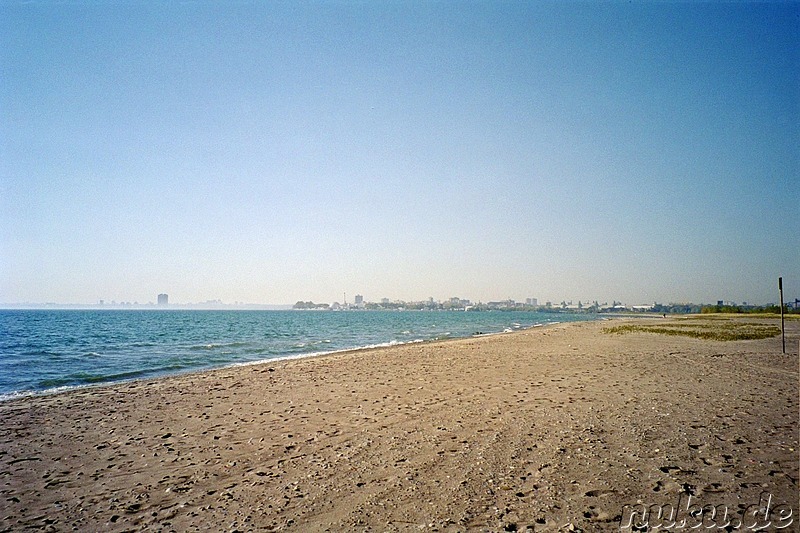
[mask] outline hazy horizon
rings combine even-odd
[[[800,3],[409,3],[271,3],[3,2],[0,8],[0,303],[152,302],[163,291],[177,304],[213,300],[284,305],[300,300],[331,303],[360,293],[369,301],[468,298],[474,301],[510,299],[623,301],[630,304],[728,301],[764,304],[778,301],[777,277],[783,276],[786,301],[800,294]]]
[[[107,308],[111,309],[122,308],[145,308],[162,309],[170,307],[175,308],[194,308],[199,309],[232,308],[288,309],[300,302],[311,302],[315,304],[327,304],[354,305],[354,296],[327,301],[321,300],[316,301],[300,298],[292,302],[225,301],[217,299],[198,301],[176,301],[170,300],[168,304],[160,304],[154,299],[144,301],[132,300],[110,301],[102,299],[94,302],[54,302],[50,301],[0,302],[0,309],[34,309]],[[717,305],[719,301],[679,301],[669,300],[648,302],[642,301],[599,300],[595,298],[543,300],[536,299],[537,303],[528,305],[543,307],[550,303],[554,308],[559,308],[565,303],[570,306],[577,306],[580,302],[585,308],[597,301],[599,305],[611,307],[615,303],[628,307],[635,307],[654,304],[667,305]],[[472,300],[468,295],[454,296],[446,298],[431,297],[418,300],[402,298],[390,299],[390,304],[427,302],[431,298],[438,304],[444,303],[454,297],[469,301],[471,305],[501,302],[511,300],[519,304],[526,304],[527,298],[494,298],[487,300]],[[753,301],[734,301],[726,299],[722,300],[724,305],[749,306],[759,307],[778,304],[779,298],[777,292],[774,300],[761,302]],[[796,296],[791,295],[784,290],[784,304],[789,305],[794,303]],[[366,298],[362,301],[369,304],[381,304],[384,298]]]

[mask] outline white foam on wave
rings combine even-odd
[[[30,397],[47,396],[77,390],[97,387],[114,384],[112,382],[108,382],[104,383],[97,383],[74,385],[67,385],[50,388],[39,391],[31,390],[12,391],[8,393],[0,394],[0,402],[2,402]]]
[[[9,393],[0,394],[0,402],[22,398],[32,396],[38,394],[33,391],[13,391]]]
[[[349,348],[344,348],[335,350],[312,352],[308,353],[284,355],[275,357],[251,361],[233,363],[219,368],[231,368],[261,365],[276,362],[308,358],[317,357],[349,352],[389,347],[427,342],[425,339],[413,339],[415,340],[403,341],[393,340],[388,342],[372,344]]]

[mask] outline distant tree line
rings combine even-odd
[[[652,309],[652,312],[665,314],[693,314],[700,313],[704,309],[702,305],[688,303],[676,304],[671,303],[666,305],[655,303]]]
[[[294,304],[293,309],[329,309],[330,305],[326,303],[317,304],[311,301],[299,301]]]

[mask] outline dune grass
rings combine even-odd
[[[683,336],[707,340],[724,341],[753,340],[769,338],[779,335],[781,331],[778,326],[747,322],[707,323],[672,323],[656,325],[630,324],[603,328],[603,332],[610,334],[649,333],[677,336]]]

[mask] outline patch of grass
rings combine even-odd
[[[603,328],[603,332],[608,334],[649,333],[678,336],[684,336],[701,339],[721,341],[754,340],[774,337],[780,334],[780,328],[776,326],[753,323],[734,323],[702,324],[677,323],[657,325],[646,325],[632,324]]]
[[[781,316],[779,312],[775,313],[769,312],[750,312],[746,313],[707,313],[690,315],[683,317],[675,317],[676,320],[725,320],[751,318],[760,319],[780,319]],[[784,320],[800,320],[800,313],[793,312],[789,313],[784,313]]]
[[[729,321],[738,315],[726,314],[706,314],[701,316],[697,315],[691,315],[683,317],[678,317],[674,318],[675,320],[688,321],[695,321],[699,320],[710,321]]]
[[[778,313],[753,313],[748,316],[755,318],[761,318],[780,319],[781,315]],[[788,321],[793,320],[800,320],[800,314],[794,313],[784,313],[784,320]]]

